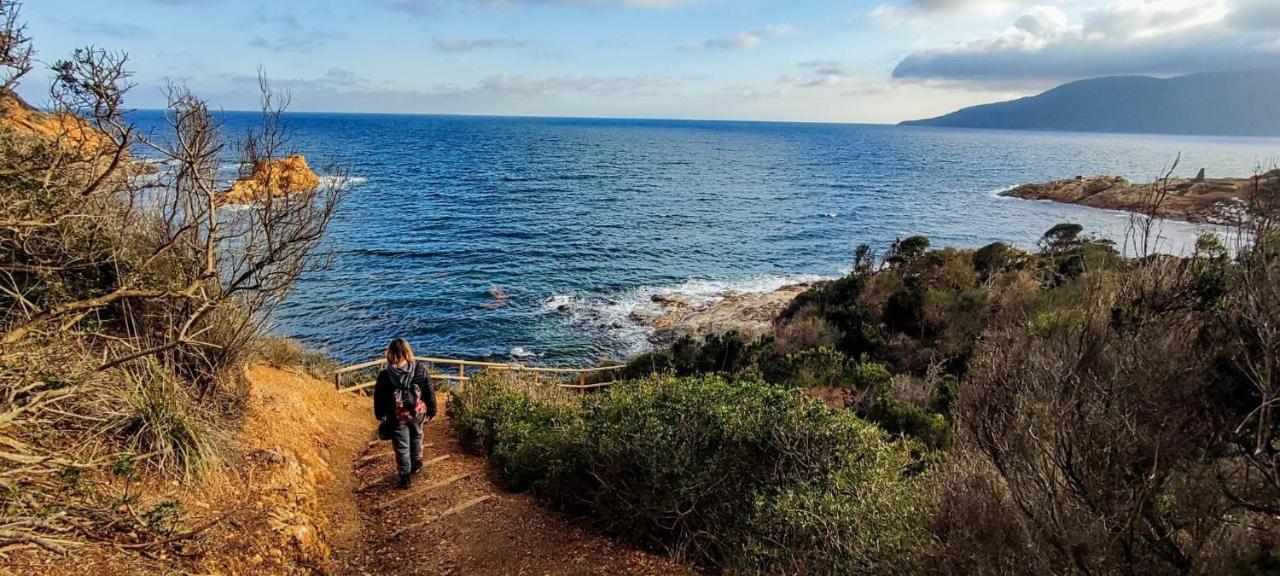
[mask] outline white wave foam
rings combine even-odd
[[[352,176],[341,177],[341,176],[324,175],[319,177],[320,181],[322,187],[330,187],[344,182],[349,186],[355,186],[367,183],[368,179],[364,177]]]
[[[992,189],[985,192],[986,196],[1004,199],[1012,198],[1013,197],[1005,196],[1003,194],[1019,187],[1019,185],[1013,185],[1004,187]]]
[[[543,354],[538,353],[527,350],[522,347],[514,347],[510,349],[509,354],[513,359],[520,360],[524,360],[536,358],[543,356]]]
[[[602,295],[554,294],[543,302],[545,312],[564,315],[566,322],[602,331],[622,345],[621,355],[629,357],[647,351],[651,346],[652,328],[644,319],[657,317],[664,313],[664,307],[656,301],[667,297],[678,297],[696,307],[708,306],[734,293],[762,293],[771,292],[788,285],[813,282],[831,278],[815,275],[786,275],[758,276],[735,280],[690,279],[676,284],[660,286],[643,286],[616,293]]]

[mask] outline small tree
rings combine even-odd
[[[929,239],[924,236],[917,235],[901,239],[895,240],[886,255],[886,261],[890,264],[895,265],[899,265],[907,263],[919,257],[925,253],[929,247],[930,243]]]
[[[1038,244],[1041,250],[1048,253],[1059,253],[1080,245],[1082,240],[1083,226],[1075,223],[1060,223],[1052,227],[1043,234]]]

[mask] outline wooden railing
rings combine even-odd
[[[505,372],[515,374],[527,374],[536,382],[546,381],[563,388],[579,390],[588,390],[606,387],[615,383],[617,373],[626,366],[621,365],[591,368],[570,368],[536,367],[515,363],[501,363],[430,357],[418,357],[417,362],[426,363],[428,371],[433,379],[462,383],[470,380],[473,374],[484,372]],[[341,392],[357,392],[373,387],[376,383],[376,373],[386,366],[386,360],[376,360],[369,362],[343,367],[333,373],[334,387]],[[346,381],[349,377],[363,371],[373,375],[370,379],[350,384]],[[603,376],[608,381],[596,381]],[[442,366],[449,369],[440,370]]]

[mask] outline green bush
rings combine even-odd
[[[790,373],[787,382],[792,386],[804,388],[823,387],[839,387],[847,384],[848,358],[841,352],[829,348],[821,347],[801,351],[787,356],[787,362]]]
[[[930,448],[941,448],[949,438],[950,429],[944,416],[928,412],[920,408],[887,396],[881,396],[873,402],[865,417],[890,432],[917,439]]]
[[[486,451],[496,473],[515,488],[529,487],[547,503],[588,516],[603,530],[643,544],[660,544],[678,557],[713,567],[742,572],[838,574],[910,572],[923,548],[918,483],[905,472],[911,463],[907,449],[846,411],[833,411],[802,392],[750,381],[733,382],[717,376],[682,378],[667,376],[617,386],[606,392],[574,399],[529,393],[510,380],[481,377],[454,396],[448,408],[452,426],[466,445]]]

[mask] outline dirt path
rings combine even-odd
[[[430,462],[408,491],[395,488],[395,465],[389,442],[371,442],[364,455],[356,460],[357,496],[365,529],[365,551],[347,563],[345,574],[570,575],[605,574],[656,575],[693,574],[691,570],[662,557],[640,551],[594,534],[569,519],[538,505],[528,494],[509,494],[490,481],[483,458],[465,454],[450,433],[444,415],[428,424],[424,432],[424,460]]]

